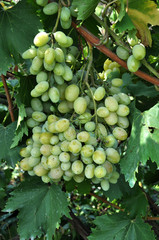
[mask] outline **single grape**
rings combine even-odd
[[[41,101],[39,101],[41,100],[37,98],[33,98],[31,101],[31,106],[34,111],[38,111],[42,112],[43,110],[43,106]]]
[[[58,31],[54,33],[55,40],[61,45],[63,45],[67,44],[67,37],[62,31]]]
[[[76,130],[74,129],[75,128],[70,126],[65,132],[64,130],[64,136],[66,140],[71,141],[76,138]]]
[[[104,140],[104,145],[107,147],[113,147],[115,145],[116,141],[115,137],[111,134],[107,136],[106,136]]]
[[[84,171],[86,178],[91,179],[95,176],[94,175],[95,165],[93,164],[89,164],[85,167],[85,171]]]
[[[59,156],[61,153],[61,149],[59,145],[55,145],[53,146],[52,146],[51,150],[51,154],[57,156]]]
[[[31,151],[31,155],[32,157],[36,157],[36,158],[41,156],[41,153],[39,148],[37,147],[33,147]]]
[[[103,124],[99,123],[98,122],[96,129],[95,134],[96,132],[97,137],[98,137],[103,140],[103,138],[104,140],[107,135],[107,131],[106,128]]]
[[[63,175],[64,172],[63,171],[60,166],[56,168],[52,168],[48,174],[49,177],[54,180],[54,179],[57,180],[55,179],[60,179]]]
[[[41,163],[40,163],[33,168],[34,173],[38,176],[42,176],[47,174],[48,172],[48,170],[47,170],[43,167]]]
[[[40,149],[40,153],[45,156],[47,156],[51,155],[52,146],[49,144],[43,144]]]
[[[60,164],[60,161],[58,156],[54,155],[50,155],[49,157],[48,155],[47,161],[47,165],[49,169],[53,168],[57,168]]]
[[[118,116],[123,117],[127,117],[125,116],[129,115],[130,111],[129,107],[123,104],[119,104],[118,110],[116,112]]]
[[[55,48],[55,58],[56,62],[61,63],[65,61],[65,56],[63,50],[60,48]]]
[[[25,59],[32,59],[36,57],[37,53],[37,49],[35,47],[31,47],[31,48],[27,50],[24,52],[23,51],[22,58]]]
[[[114,168],[113,169],[113,164],[108,161],[105,161],[102,165],[106,170],[107,174],[111,174],[112,173]]]
[[[51,136],[50,140],[50,144],[53,145],[55,145],[59,143],[59,136],[54,135],[52,136]]]
[[[87,142],[89,140],[90,136],[90,134],[86,131],[82,131],[78,133],[77,136],[77,140],[81,142]]]
[[[46,63],[44,59],[44,62],[43,62],[45,70],[49,71],[49,72],[54,70],[55,65],[55,61],[51,64]]]
[[[40,137],[41,133],[34,133],[32,136],[32,138],[35,144],[36,143],[41,144],[40,141]]]
[[[93,156],[93,161],[98,164],[103,164],[104,163],[106,159],[106,155],[104,151],[104,149],[100,148],[101,149],[96,149],[98,150],[94,151]]]
[[[55,59],[55,50],[54,49],[50,47],[49,49],[48,47],[44,54],[44,61],[48,64],[53,64],[53,63]]]
[[[118,120],[117,125],[122,128],[124,128],[124,129],[129,127],[129,121],[127,117],[122,117],[118,116]]]
[[[129,71],[131,72],[135,72],[139,69],[140,65],[140,61],[136,59],[132,54],[131,57],[130,55],[127,61],[127,66]]]
[[[63,114],[66,113],[70,112],[70,107],[69,109],[68,103],[65,99],[64,101],[61,101],[58,106],[58,111]]]
[[[22,148],[19,153],[21,157],[26,158],[30,157],[30,151],[27,150],[27,148]]]
[[[120,78],[115,78],[111,80],[111,83],[113,87],[121,87],[123,84],[123,80]]]
[[[35,121],[40,122],[44,122],[45,121],[47,117],[46,114],[45,114],[42,112],[34,111],[32,115],[32,117]]]
[[[102,166],[97,166],[94,170],[94,174],[96,178],[101,178],[105,177],[106,173],[106,169]]]
[[[50,100],[54,103],[55,103],[59,102],[60,98],[60,94],[58,89],[55,87],[51,87],[53,88],[50,88],[48,93],[49,95]]]
[[[95,91],[93,96],[96,101],[99,101],[103,99],[106,93],[104,87],[98,87]]]
[[[70,169],[71,165],[71,163],[69,162],[62,162],[61,165],[61,169],[64,171],[66,171]]]
[[[115,164],[119,162],[120,160],[120,156],[118,152],[116,152],[118,151],[113,148],[107,148],[106,151],[107,160],[112,163]]]
[[[129,56],[129,54],[128,50],[127,50],[121,46],[118,46],[116,50],[116,53],[119,58],[123,60],[127,60]]]
[[[65,96],[66,100],[70,101],[71,102],[75,101],[78,97],[79,95],[79,87],[77,85],[73,84],[69,85],[67,88],[66,86],[65,92]]]
[[[42,81],[36,85],[35,88],[36,92],[39,92],[37,93],[42,94],[47,91],[49,87],[49,83],[46,81]]]
[[[43,81],[47,81],[48,77],[47,73],[43,71],[41,71],[37,74],[36,79],[37,83],[39,83]]]
[[[77,160],[73,162],[71,168],[73,172],[74,173],[79,175],[80,174],[83,172],[84,167],[83,163],[79,160]]]
[[[52,15],[58,12],[58,3],[54,2],[50,2],[52,3],[48,3],[48,4],[44,6],[43,11],[45,15]]]
[[[94,147],[91,145],[87,144],[83,146],[82,145],[81,154],[82,157],[86,157],[87,158],[92,156],[94,152]]]
[[[63,140],[60,145],[61,150],[64,152],[68,152],[69,150],[69,146],[70,142],[66,140]]]
[[[31,67],[34,71],[38,73],[40,70],[43,64],[43,60],[37,56],[32,60],[32,64]]]
[[[118,103],[114,97],[110,96],[106,98],[105,101],[105,105],[107,109],[111,112],[113,112],[117,111],[118,107]]]
[[[50,142],[50,140],[53,134],[49,132],[44,132],[40,134],[40,140],[41,144],[49,144]]]
[[[85,157],[81,155],[81,159],[83,163],[87,165],[88,164],[94,163],[93,162],[93,161],[92,157]]]
[[[83,114],[86,110],[87,106],[87,102],[86,102],[85,98],[82,97],[78,97],[74,102],[74,109],[77,114]]]
[[[100,117],[104,118],[110,115],[108,114],[110,113],[108,109],[105,107],[99,107],[97,110],[97,115]]]
[[[61,154],[60,152],[59,159],[60,161],[65,163],[70,161],[70,154],[66,152],[62,152]]]
[[[54,78],[55,82],[59,85],[63,85],[64,83],[64,78],[61,76],[54,74]]]
[[[128,95],[124,93],[118,93],[119,101],[118,101],[120,104],[129,105],[131,101]]]
[[[62,7],[61,11],[60,18],[62,21],[67,22],[69,19],[71,15],[70,9],[67,7]]]
[[[29,164],[29,158],[24,158],[20,161],[20,165],[21,169],[25,170],[23,171],[28,171],[32,170],[32,168]]]
[[[127,139],[128,135],[127,133],[123,128],[119,127],[115,127],[113,130],[113,134],[116,139],[119,140],[123,141]]]
[[[40,47],[46,44],[50,39],[48,33],[44,32],[41,32],[39,33],[35,36],[33,41],[35,46]]]
[[[64,118],[63,118],[59,120],[58,120],[55,125],[55,127],[58,132],[62,132],[66,131],[69,127],[70,123],[68,119]]]
[[[118,119],[118,117],[116,113],[114,112],[110,112],[109,116],[105,118],[104,119],[107,124],[111,126],[111,125],[115,125],[117,123]]]
[[[40,47],[38,47],[37,52],[37,56],[40,58],[44,58],[45,51],[50,47],[48,44],[46,44]]]
[[[83,173],[76,175],[73,176],[74,181],[78,183],[80,183],[85,180],[83,179],[85,178]]]
[[[145,57],[146,53],[146,50],[144,45],[142,44],[139,44],[135,45],[132,49],[133,56],[136,58],[134,59],[141,60]]]
[[[80,143],[79,141],[75,139],[71,141],[69,145],[69,151],[75,154],[80,152],[82,147],[81,141]]]
[[[84,127],[86,131],[90,132],[94,131],[96,126],[95,123],[96,122],[91,121],[86,123],[85,123]]]
[[[28,165],[29,163],[30,167],[33,167],[37,165],[37,163],[38,165],[40,161],[40,157],[36,157],[30,156],[28,160]]]
[[[101,184],[101,188],[105,191],[108,191],[110,187],[109,182],[108,180],[104,179],[103,179],[100,184]]]
[[[28,127],[30,128],[34,128],[34,127],[39,125],[39,122],[36,121],[32,118],[27,119],[27,123],[26,121]]]
[[[70,67],[66,65],[64,65],[64,74],[61,76],[63,77],[65,81],[71,81],[73,77],[73,73]]]

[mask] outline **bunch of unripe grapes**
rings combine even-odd
[[[77,17],[77,12],[75,7],[71,5],[70,7],[63,6],[61,7],[60,16],[60,23],[62,28],[65,29],[69,29],[71,26],[72,20],[72,16],[75,17]],[[43,12],[45,15],[49,15],[49,16],[53,15],[57,13],[60,6],[59,5],[57,2],[52,2],[48,3],[48,0],[36,0],[37,5],[41,5],[39,6],[43,7]]]
[[[130,99],[128,95],[121,92],[121,87],[124,81],[120,78],[116,78],[112,79],[110,85],[106,82],[98,79],[95,86],[91,85],[85,83],[82,77],[83,70],[77,71],[74,75],[72,69],[72,62],[67,61],[70,50],[74,59],[77,54],[78,50],[75,46],[71,46],[72,40],[62,32],[54,32],[54,44],[49,45],[49,35],[44,32],[37,34],[34,39],[34,43],[35,47],[29,49],[23,53],[23,59],[31,58],[32,62],[30,72],[35,75],[37,84],[31,92],[32,99],[30,107],[26,108],[27,118],[27,124],[32,132],[32,136],[26,142],[26,147],[21,149],[20,154],[23,158],[20,163],[20,167],[31,176],[37,175],[46,183],[50,182],[69,181],[73,178],[78,184],[88,178],[94,184],[99,184],[104,191],[108,191],[110,184],[115,184],[120,176],[115,165],[119,163],[121,155],[119,149],[119,143],[126,140],[128,136],[127,129],[130,125],[128,120]],[[107,59],[104,64],[105,71],[110,67],[110,69],[119,69],[119,65]]]
[[[131,46],[131,55],[130,52],[128,50],[121,46],[119,46],[117,47],[116,52],[117,56],[123,60],[127,61],[127,66],[130,72],[135,72],[140,68],[141,64],[141,60],[143,60],[145,58],[146,52],[145,46],[143,44],[139,43],[139,39],[135,36],[135,38],[130,38],[128,35],[127,40],[128,41],[130,48]]]

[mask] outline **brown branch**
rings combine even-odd
[[[86,41],[90,43],[91,45],[95,47],[100,51],[102,52],[110,58],[120,64],[120,65],[128,70],[128,68],[126,62],[122,60],[114,53],[103,45],[98,45],[100,41],[98,38],[91,33],[85,28],[83,26],[79,27],[77,27],[77,24],[73,22],[72,21],[72,26],[84,37]],[[139,70],[135,72],[134,73],[134,74],[143,79],[155,85],[159,86],[159,79],[158,79],[147,74]]]
[[[8,108],[12,122],[14,122],[15,121],[13,111],[13,106],[12,102],[8,88],[5,78],[6,77],[2,74],[1,76],[5,91],[8,103]]]
[[[144,220],[147,221],[159,221],[159,217],[148,217]]]

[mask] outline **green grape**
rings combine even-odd
[[[92,117],[91,113],[87,112],[86,112],[82,114],[78,117],[78,120],[80,124],[84,124],[88,122],[92,119]]]
[[[71,141],[69,145],[69,150],[70,152],[75,154],[80,152],[82,147],[81,141],[80,143],[79,141],[75,139]]]
[[[71,102],[75,101],[78,97],[79,95],[79,93],[80,91],[78,86],[74,84],[69,85],[67,88],[66,86],[65,92],[65,96],[66,100],[70,101]]]
[[[51,87],[53,88],[50,88],[48,93],[49,95],[50,100],[54,103],[55,103],[59,102],[60,98],[60,94],[58,89],[55,87]]]
[[[46,157],[51,155],[52,146],[49,144],[43,144],[40,149],[41,154],[45,156],[46,156]]]
[[[60,18],[62,21],[67,22],[69,19],[71,15],[70,9],[67,7],[62,7],[61,11]]]
[[[129,107],[123,104],[119,104],[118,110],[116,112],[118,116],[125,117],[128,115],[129,115],[130,111]]]
[[[71,26],[72,20],[71,16],[67,22],[66,21],[62,21],[60,18],[60,23],[62,28],[65,29],[69,29]]]
[[[35,75],[37,75],[41,70],[42,69],[35,70],[32,68],[32,64],[29,70],[30,72],[30,74]]]
[[[109,125],[112,126],[110,125],[115,125],[117,123],[118,119],[118,117],[116,113],[115,112],[111,112],[108,117],[104,118],[105,122]]]
[[[34,127],[39,125],[39,122],[35,121],[33,118],[29,118],[29,120],[28,118],[26,122],[28,127],[30,128],[34,128]]]
[[[31,171],[28,171],[28,174],[31,176],[35,176],[35,174],[33,170],[29,170]]]
[[[97,110],[97,115],[100,117],[104,118],[110,115],[108,114],[110,113],[108,109],[105,107],[99,107]]]
[[[46,92],[41,95],[41,100],[46,103],[47,102],[49,101],[49,96],[48,92]],[[46,107],[43,102],[44,112],[46,108]],[[48,106],[48,105],[47,104],[47,106]],[[44,108],[44,106],[45,106],[45,107]],[[50,110],[50,109],[49,108],[49,110]]]
[[[59,120],[59,118],[55,115],[52,114],[48,116],[48,120],[47,118],[49,124],[55,122]]]
[[[89,164],[85,167],[85,171],[84,171],[86,178],[91,179],[95,176],[94,175],[95,165],[93,164]]]
[[[64,95],[65,91],[65,90],[67,86],[67,85],[68,84],[64,83],[61,85],[56,85],[57,88],[60,94],[60,100],[65,100],[65,93]]]
[[[70,154],[66,152],[62,152],[61,154],[60,152],[59,159],[60,161],[65,163],[70,161]]]
[[[33,97],[37,97],[41,96],[41,93],[37,92],[35,89],[35,88],[31,91],[30,95]]]
[[[33,109],[30,107],[29,107],[25,108],[25,109],[27,117],[31,117],[33,112]]]
[[[115,178],[118,179],[119,179],[120,175],[117,171],[113,171],[111,178],[112,176],[115,180]]]
[[[82,145],[81,152],[81,156],[85,158],[87,158],[92,157],[92,156],[94,152],[94,147],[91,145],[87,144],[83,146]]]
[[[102,179],[94,177],[94,178],[91,179],[91,181],[95,184],[99,184],[100,183]]]
[[[71,37],[67,36],[66,39],[67,37],[67,43],[65,44],[63,44],[59,42],[59,45],[62,47],[66,48],[70,47],[73,43],[73,39]]]
[[[73,75],[72,71],[70,67],[66,65],[64,65],[64,74],[61,76],[63,77],[65,81],[71,81],[73,77]]]
[[[28,160],[29,162],[29,158],[24,158],[20,161],[20,165],[21,169],[25,170],[23,171],[28,171],[32,170],[32,167],[30,166]]]
[[[60,145],[61,150],[64,152],[68,152],[69,150],[69,146],[70,142],[66,140],[63,140]]]
[[[96,132],[97,137],[98,137],[103,140],[103,138],[104,140],[107,135],[107,131],[106,128],[103,124],[99,123],[98,122],[96,129],[95,134]]]
[[[65,56],[63,50],[60,48],[56,48],[55,51],[55,60],[60,63],[64,62],[65,60]]]
[[[118,152],[116,152],[118,151],[113,148],[107,148],[106,151],[107,160],[112,163],[115,164],[119,162],[120,160],[120,156]]]
[[[38,83],[39,83],[43,81],[47,81],[48,77],[47,73],[43,71],[42,71],[38,73],[36,77],[37,84]]]
[[[52,133],[57,133],[57,131],[55,127],[56,123],[57,122],[53,122],[49,124],[48,125],[48,131]]]
[[[129,44],[129,45],[133,47],[134,46],[138,43],[139,39],[135,36],[133,37],[129,37],[131,36],[127,35],[127,40]]]
[[[38,73],[38,70],[39,72],[43,64],[43,60],[37,56],[32,60],[32,64],[31,67],[34,71]]]
[[[71,141],[75,139],[76,137],[76,132],[74,128],[75,127],[70,126],[65,132],[64,130],[64,136],[66,140]]]
[[[48,33],[44,32],[41,32],[39,33],[35,36],[33,41],[35,46],[40,47],[46,44],[50,39]]]
[[[97,166],[94,170],[94,174],[96,178],[101,178],[105,177],[106,173],[106,169],[102,166]]]
[[[73,178],[71,177],[69,177],[64,175],[63,176],[64,181],[69,181]]]
[[[51,151],[52,155],[59,156],[61,153],[61,149],[59,145],[56,145],[52,146],[52,147]]]
[[[55,59],[55,50],[54,49],[50,47],[50,48],[47,49],[44,54],[44,61],[48,64],[53,64],[53,63]]]
[[[63,175],[64,172],[63,171],[61,168],[62,167],[58,167],[56,168],[52,168],[48,174],[48,176],[52,179],[60,179]]]
[[[139,44],[135,45],[132,49],[133,56],[136,58],[134,59],[141,60],[145,57],[146,53],[146,50],[144,45],[142,44]]]
[[[89,140],[90,136],[90,134],[86,131],[82,131],[78,133],[77,136],[77,140],[81,142],[87,142]]]
[[[106,159],[106,155],[103,148],[99,148],[101,149],[96,149],[98,150],[94,151],[93,156],[93,161],[97,164],[103,164],[104,163]]]
[[[77,7],[72,5],[70,7],[70,11],[72,16],[77,18]]]
[[[63,77],[58,75],[54,74],[54,78],[56,83],[59,85],[65,84],[64,83],[64,81]]]
[[[90,132],[94,131],[96,126],[95,122],[91,121],[86,123],[85,123],[84,127],[86,131]]]
[[[33,140],[30,138],[26,140],[26,145],[28,146],[33,144]]]
[[[139,69],[140,65],[140,61],[136,59],[132,54],[128,59],[127,62],[127,66],[129,71],[131,72],[135,72]]]
[[[111,83],[113,87],[121,87],[123,84],[123,80],[120,78],[115,78],[111,80]]]
[[[128,50],[127,50],[121,46],[118,46],[116,50],[116,53],[119,58],[123,60],[127,60],[129,56],[129,54]]]
[[[58,3],[54,2],[50,2],[52,3],[48,3],[48,4],[44,6],[43,11],[45,15],[53,15],[58,12]]]
[[[106,136],[104,140],[104,145],[107,147],[113,147],[115,145],[116,141],[115,137],[111,134],[107,136]]]
[[[121,91],[119,87],[110,86],[112,87],[109,88],[109,92],[111,95],[120,93],[120,91]]]
[[[41,179],[44,183],[48,183],[52,180],[46,175],[43,175],[42,177],[41,175]]]
[[[42,132],[40,135],[40,140],[41,144],[49,144],[50,142],[51,136],[52,138],[52,133],[48,132]]]
[[[55,155],[50,155],[47,159],[47,164],[49,168],[57,168],[60,164],[59,156]]]
[[[68,50],[68,53],[74,56],[74,57],[78,57],[77,56],[79,53],[79,51],[77,47],[75,46],[70,46]]]
[[[28,160],[28,165],[29,163],[30,167],[33,167],[37,165],[37,163],[38,165],[40,161],[40,157],[36,157],[30,156]]]
[[[55,127],[57,131],[58,132],[62,132],[66,131],[69,127],[70,123],[68,119],[64,118],[63,118],[59,120],[58,120],[55,125]]]
[[[65,74],[65,69],[63,65],[60,63],[56,63],[54,69],[53,70],[54,74],[58,75],[59,76],[63,76],[64,72]]]
[[[44,7],[48,2],[48,0],[36,0],[36,4]]]
[[[70,169],[71,165],[71,163],[69,162],[62,162],[61,165],[61,169],[64,171],[66,171]]]
[[[110,161],[105,161],[104,164],[101,165],[106,169],[107,174],[111,174],[112,173],[114,168],[113,167],[112,163],[108,162]]]
[[[42,156],[41,159],[41,163],[43,167],[47,170],[49,170],[49,168],[47,162],[48,157],[44,156]]]
[[[85,180],[83,179],[85,178],[83,173],[76,175],[73,176],[74,181],[78,183],[80,183]]]
[[[44,62],[43,62],[45,70],[49,71],[53,71],[53,70],[55,66],[55,61],[51,64],[47,64],[44,59]]]
[[[54,33],[55,40],[61,45],[63,45],[67,44],[68,40],[66,35],[62,32],[60,31],[58,31]]]
[[[117,183],[117,179],[112,177],[110,177],[109,180],[110,183],[115,184]]]
[[[23,51],[22,58],[25,59],[32,59],[36,57],[37,53],[37,49],[35,47],[31,47],[31,48],[27,50],[24,52]]]
[[[38,122],[44,122],[45,121],[47,117],[46,114],[45,114],[42,112],[34,111],[32,115],[33,120],[37,121]]]
[[[59,143],[59,136],[54,135],[52,136],[51,136],[50,140],[50,144],[53,145],[55,145]]]
[[[66,60],[65,60],[67,64],[71,65],[75,65],[76,61],[76,59],[72,54],[68,53],[66,56]]]
[[[86,111],[87,106],[87,102],[86,102],[85,98],[82,97],[78,97],[74,102],[74,109],[76,113],[81,115],[82,114]]]
[[[38,47],[37,52],[37,56],[40,58],[44,58],[45,51],[49,48],[51,47],[47,44],[46,44],[40,47]]]
[[[84,167],[83,163],[79,160],[77,160],[73,162],[71,168],[73,173],[78,174],[78,175],[82,173],[84,168]]]
[[[101,189],[102,187],[103,191],[108,191],[110,187],[109,182],[108,180],[104,179],[103,179],[100,184],[101,184]]]
[[[66,176],[72,178],[74,175],[73,171],[71,170],[73,169],[68,169],[70,170],[66,170],[65,173]]]
[[[106,98],[105,101],[105,105],[107,109],[111,112],[113,112],[117,111],[118,107],[118,103],[114,97],[110,96]]]
[[[129,105],[131,101],[128,95],[124,93],[118,93],[119,101],[120,104]]]
[[[59,112],[64,114],[65,113],[71,112],[70,111],[70,109],[68,105],[67,101],[63,100],[65,101],[60,102],[60,104],[58,106],[58,110]]]
[[[124,129],[129,127],[129,121],[127,117],[120,117],[119,115],[117,125],[122,128],[124,128]]]
[[[36,85],[35,88],[36,92],[40,93],[38,94],[43,94],[45,92],[49,89],[49,83],[46,81],[42,81]]]
[[[21,157],[26,158],[30,157],[30,151],[27,150],[27,148],[22,148],[19,153]]]
[[[42,128],[39,126],[35,126],[32,130],[33,134],[36,133],[41,133],[42,132]]]
[[[39,148],[37,147],[33,147],[31,151],[31,156],[37,158],[41,156],[41,153]]]
[[[89,145],[97,146],[98,142],[96,137],[95,136],[95,135],[90,133],[90,136],[89,140],[85,143]]]
[[[96,101],[99,101],[103,99],[106,93],[104,87],[98,87],[95,91],[93,95],[93,96]]]
[[[123,141],[127,139],[128,135],[127,133],[123,128],[119,127],[115,127],[113,130],[113,134],[116,139],[119,140]]]
[[[39,100],[41,99],[35,98],[31,100],[31,106],[34,111],[41,111],[39,112],[43,111],[43,106],[41,101]]]
[[[41,133],[34,133],[32,136],[32,138],[34,142],[35,144],[35,142],[39,144],[40,144],[40,137]]]

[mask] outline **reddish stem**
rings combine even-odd
[[[72,22],[72,26],[84,37],[86,41],[90,43],[91,45],[95,47],[100,51],[102,52],[110,58],[120,64],[120,65],[128,70],[126,62],[122,60],[114,53],[103,45],[97,45],[100,43],[100,39],[99,39],[91,33],[85,28],[83,26],[79,27],[77,27],[76,23]],[[147,81],[155,85],[159,86],[159,79],[158,79],[147,74],[139,70],[133,73],[138,76],[146,81]]]
[[[146,220],[147,221],[159,221],[159,217],[146,217],[145,221]]]
[[[5,76],[3,75],[1,75],[2,80],[4,87],[7,99],[8,103],[8,108],[12,122],[14,122],[15,121],[13,111],[13,106],[12,102],[8,88],[5,78]]]

